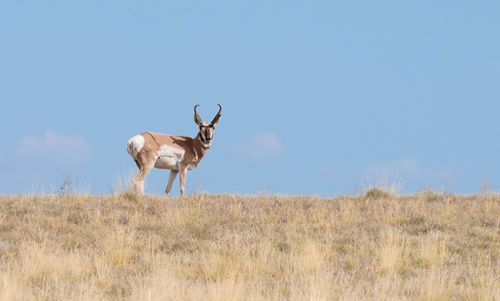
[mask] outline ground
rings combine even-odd
[[[489,193],[465,196],[424,191],[413,195],[398,195],[372,190],[363,195],[328,198],[309,196],[288,196],[266,195],[257,196],[196,194],[185,197],[138,196],[128,191],[111,195],[0,195],[0,300],[406,300],[500,300],[500,195]]]

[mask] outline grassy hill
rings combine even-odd
[[[500,300],[500,195],[488,194],[465,196],[436,193],[429,191],[407,196],[394,196],[378,190],[370,190],[363,196],[342,196],[331,199],[307,196],[254,196],[197,194],[184,197],[165,198],[154,196],[139,198],[130,193],[104,196],[96,195],[66,195],[0,196],[0,300],[337,300]]]

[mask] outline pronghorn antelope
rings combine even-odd
[[[157,133],[144,132],[131,138],[127,143],[127,150],[134,160],[137,165],[139,170],[133,181],[135,189],[139,194],[144,194],[144,179],[153,167],[170,170],[169,180],[165,190],[165,195],[170,192],[172,184],[178,173],[180,173],[180,194],[184,196],[185,186],[185,180],[187,171],[196,168],[203,157],[210,147],[212,142],[214,129],[218,123],[222,109],[219,103],[219,111],[210,123],[203,122],[196,109],[199,105],[194,106],[194,121],[199,127],[199,132],[195,138]]]

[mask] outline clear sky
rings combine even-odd
[[[137,169],[126,151],[125,142],[137,133],[147,131],[196,136],[197,128],[193,121],[193,106],[200,103],[199,114],[209,122],[217,111],[217,102],[223,106],[222,118],[215,132],[213,145],[198,168],[188,173],[187,191],[254,194],[260,192],[330,196],[355,192],[374,184],[396,185],[404,193],[428,188],[459,193],[476,193],[485,182],[495,189],[500,188],[500,1],[313,1],[66,1],[0,1],[0,102],[1,106],[0,193],[54,192],[68,173],[81,191],[110,194],[122,179],[128,179]],[[163,193],[168,177],[168,170],[154,170],[147,178],[146,193]],[[179,194],[177,178],[172,192]]]

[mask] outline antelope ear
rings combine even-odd
[[[215,117],[214,118],[211,122],[210,124],[214,127],[218,124],[220,116],[221,116],[221,112],[222,108],[220,104],[218,104],[219,108],[219,110]]]
[[[197,125],[201,127],[203,124],[203,122],[201,118],[197,112],[197,110],[196,110],[199,105],[195,105],[194,108],[194,121]]]

